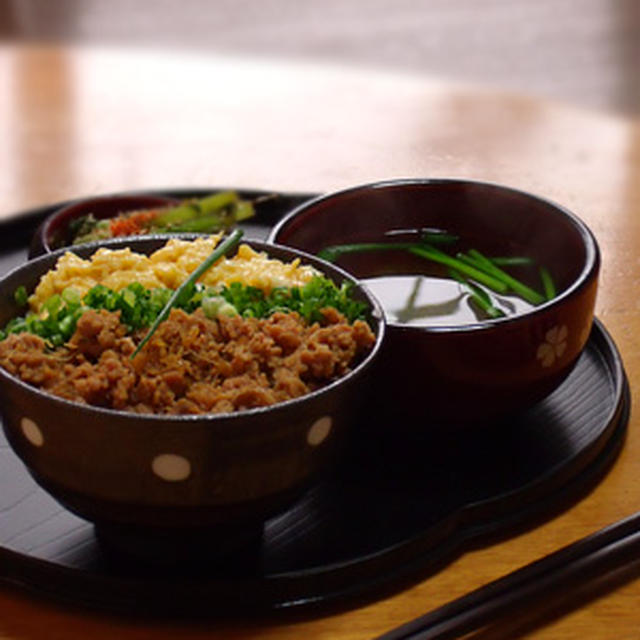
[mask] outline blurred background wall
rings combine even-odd
[[[129,45],[212,51],[220,54],[283,57],[397,70],[519,91],[615,113],[636,115],[640,113],[640,0],[0,0],[0,36],[27,40]]]

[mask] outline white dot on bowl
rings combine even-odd
[[[154,458],[151,465],[153,473],[165,481],[174,482],[182,481],[188,478],[191,473],[191,465],[188,459],[182,456],[174,454],[161,454]]]
[[[44,436],[40,428],[35,421],[27,417],[23,417],[20,424],[23,434],[28,441],[35,446],[39,447],[44,444]]]
[[[332,418],[329,416],[324,416],[315,421],[307,433],[307,442],[312,446],[316,446],[322,443],[328,436],[332,427]]]

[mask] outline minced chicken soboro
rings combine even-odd
[[[275,313],[264,319],[221,316],[214,320],[207,319],[200,309],[191,314],[175,309],[160,326],[144,349],[132,360],[135,336],[127,336],[117,313],[89,310],[82,315],[70,343],[53,351],[47,351],[43,338],[27,333],[13,334],[0,343],[0,365],[25,382],[62,398],[91,405],[141,413],[176,414],[223,413],[270,405],[305,395],[344,375],[356,361],[372,348],[376,338],[366,322],[357,320],[351,325],[333,308],[323,310],[325,323],[307,326],[297,313]]]

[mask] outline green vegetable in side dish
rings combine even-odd
[[[70,244],[76,244],[121,236],[137,235],[147,233],[169,233],[180,232],[211,233],[228,229],[237,223],[255,216],[254,202],[241,198],[235,191],[223,191],[198,199],[186,200],[175,206],[161,208],[138,210],[121,213],[112,218],[98,219],[91,213],[70,222],[69,227]]]

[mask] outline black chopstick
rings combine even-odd
[[[473,591],[468,594],[379,636],[377,640],[442,640],[459,637],[479,629],[522,606],[535,607],[549,603],[553,592],[569,589],[619,567],[623,564],[640,557],[640,512],[633,515]]]

